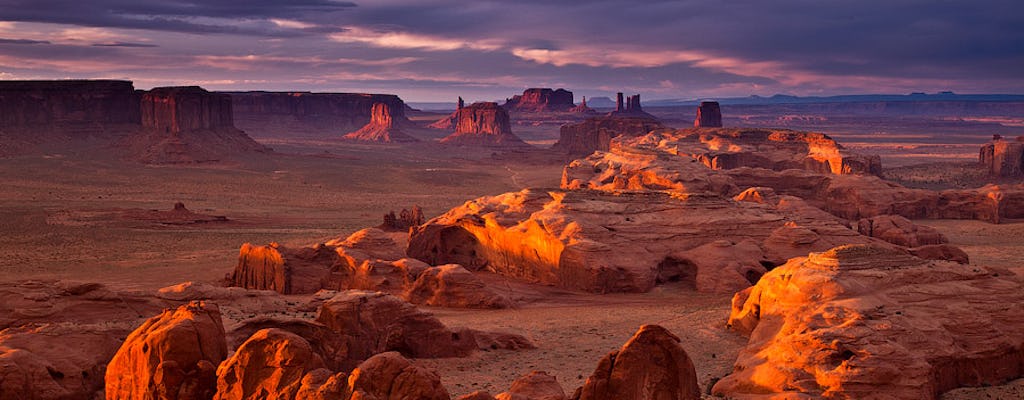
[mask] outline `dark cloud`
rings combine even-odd
[[[12,39],[0,38],[0,44],[28,45],[51,44],[51,42],[47,41],[39,40],[17,39]]]
[[[120,42],[115,42],[111,43],[98,43],[92,44],[92,46],[99,47],[116,47],[139,48],[150,48],[159,47],[158,45],[142,43]]]

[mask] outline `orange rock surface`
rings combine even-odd
[[[232,356],[217,368],[217,391],[215,400],[250,400],[275,398],[286,399],[294,399],[302,384],[302,380],[306,373],[324,367],[324,362],[304,338],[286,331],[272,328],[258,331],[239,347]]]
[[[657,399],[696,400],[701,398],[694,366],[691,360],[679,343],[680,339],[659,325],[643,325],[621,349],[608,354],[600,361],[595,371],[581,388],[573,395],[573,400],[634,400]]]

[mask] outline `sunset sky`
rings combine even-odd
[[[408,101],[450,101],[459,94],[470,100],[503,99],[530,87],[565,87],[579,95],[606,96],[618,91],[643,94],[645,99],[722,97],[777,94],[816,95],[954,90],[963,93],[1024,93],[1024,0],[945,1],[941,0],[828,1],[808,0],[559,1],[547,0],[507,1],[391,0],[364,1],[296,0],[207,1],[197,0],[0,0],[0,79],[108,78],[133,80],[138,88],[173,85],[200,85],[212,90],[293,90],[396,93]]]

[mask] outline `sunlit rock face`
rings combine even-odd
[[[232,101],[235,124],[239,127],[255,137],[281,136],[336,137],[341,134],[358,130],[370,123],[374,114],[373,108],[375,104],[385,104],[399,127],[408,122],[405,118],[406,105],[397,95],[383,94],[286,92],[257,92],[229,92]]]
[[[414,142],[419,140],[409,135],[403,131],[402,127],[412,125],[405,116],[404,109],[400,108],[394,109],[387,103],[374,103],[372,110],[371,121],[357,131],[349,133],[344,136],[345,139],[367,142],[380,143],[391,143]]]
[[[517,95],[507,100],[503,106],[506,110],[514,112],[566,112],[575,107],[573,96],[573,92],[563,89],[553,90],[549,88],[531,88],[525,90],[522,95]]]
[[[178,133],[195,130],[234,129],[231,99],[228,95],[212,93],[196,86],[188,87],[160,87],[146,92],[142,97],[141,110],[143,126],[148,129],[170,133]]]
[[[1020,177],[1024,176],[1024,135],[1015,139],[1007,139],[1000,137],[995,138],[994,140],[982,146],[979,155],[979,162],[988,169],[989,174],[993,176],[1008,177]]]
[[[748,345],[739,355],[733,372],[714,385],[713,393],[737,399],[771,396],[805,396],[831,398],[870,398],[882,393],[892,399],[934,399],[941,393],[957,387],[999,384],[1024,375],[1024,309],[1018,306],[1024,299],[1020,281],[1008,270],[918,259],[905,253],[872,246],[844,246],[792,260],[764,275],[757,285],[735,295],[728,325],[751,338]]]
[[[722,127],[722,115],[720,106],[718,102],[709,101],[705,102],[701,102],[697,109],[697,113],[694,123],[694,127],[700,128],[703,127]]]
[[[806,205],[799,199],[788,197],[776,204],[741,202],[711,194],[680,195],[655,191],[612,193],[588,190],[527,190],[473,200],[412,230],[407,254],[430,264],[458,263],[472,270],[486,269],[497,273],[542,283],[595,292],[632,292],[648,290],[659,282],[684,281],[699,290],[715,292],[731,292],[750,285],[770,266],[812,249],[823,250],[839,244],[881,242],[858,234],[827,214]],[[742,254],[742,257],[716,257],[718,253]]]
[[[663,327],[656,325],[643,325],[621,349],[612,352],[602,358],[594,372],[572,398],[576,400],[632,400],[655,399],[696,400],[701,398],[694,365],[686,352],[680,344],[680,339]]]
[[[505,109],[492,102],[480,102],[461,108],[456,112],[455,133],[441,139],[441,143],[456,145],[502,147],[527,147],[528,145],[512,133],[509,115]]]
[[[611,139],[621,136],[639,136],[664,127],[657,119],[641,116],[602,116],[588,119],[576,124],[567,124],[560,127],[560,139],[552,148],[574,156],[585,156],[597,150],[609,151]]]

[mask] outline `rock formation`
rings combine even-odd
[[[273,243],[265,246],[256,246],[245,242],[240,249],[238,262],[234,271],[230,277],[230,284],[248,289],[273,290],[283,294],[313,293],[325,287],[337,289],[338,282],[332,282],[331,270],[339,261],[338,255],[334,249],[323,245],[312,247],[293,249]]]
[[[487,288],[485,284],[460,265],[456,264],[449,264],[429,268],[423,271],[415,282],[406,291],[403,296],[408,302],[432,306],[464,308],[508,308],[511,304],[508,299],[495,293]]]
[[[549,88],[531,88],[525,90],[522,95],[518,95],[506,100],[506,102],[502,107],[511,112],[567,112],[575,107],[573,93],[564,89],[553,90]]]
[[[375,104],[385,104],[392,117],[392,121],[400,128],[406,127],[409,122],[405,117],[407,106],[398,96],[386,94],[286,92],[229,92],[233,106],[235,125],[257,138],[283,136],[325,138],[336,137],[339,132],[353,132],[366,126],[373,118]]]
[[[465,108],[465,103],[462,97],[459,96],[456,104],[458,109],[444,118],[438,120],[428,125],[427,127],[432,129],[447,130],[453,130],[457,123],[459,114],[462,109]]]
[[[1024,136],[1017,137],[1016,140],[1008,140],[996,135],[992,141],[982,146],[979,156],[979,161],[988,171],[990,175],[1000,177],[1020,177],[1024,176]]]
[[[402,125],[411,125],[411,122],[406,119],[403,108],[396,109],[392,109],[390,105],[386,103],[375,103],[372,108],[370,122],[358,130],[344,135],[345,139],[365,142],[382,143],[394,143],[415,142],[419,140],[409,135],[402,130]]]
[[[718,102],[710,101],[702,101],[699,105],[694,123],[694,127],[698,128],[705,127],[722,127],[722,116],[720,106]]]
[[[397,216],[393,210],[383,216],[383,222],[378,228],[383,230],[396,231],[407,231],[410,227],[423,224],[425,221],[422,209],[418,205],[414,205],[411,210],[403,209]]]
[[[596,114],[597,112],[593,109],[588,106],[587,101],[584,95],[580,104],[569,109],[569,113],[570,112],[582,114]]]
[[[611,139],[621,136],[639,136],[644,135],[653,130],[663,129],[664,127],[657,119],[640,116],[603,116],[591,118],[576,124],[567,124],[560,127],[560,139],[553,145],[553,149],[575,156],[585,156],[597,150],[607,151],[610,147]]]
[[[106,399],[148,399],[155,398],[178,399],[192,399],[211,398],[216,388],[216,366],[227,357],[227,347],[220,312],[215,304],[196,301],[163,313],[148,320],[128,337],[107,366],[105,377]]]
[[[125,139],[122,145],[128,148],[129,158],[145,163],[160,164],[195,163],[237,160],[254,154],[270,152],[268,148],[256,142],[233,125],[232,104],[229,96],[209,92],[201,88],[193,86],[155,88],[142,96],[142,128],[140,132]]]
[[[588,190],[574,190],[571,183],[566,190],[531,189],[473,200],[412,230],[406,254],[432,265],[457,263],[471,270],[486,270],[530,281],[595,292],[645,291],[662,282],[683,281],[699,290],[732,292],[750,285],[765,271],[765,265],[777,265],[794,256],[814,250],[822,251],[840,244],[880,242],[852,231],[835,218],[790,196],[776,204],[741,202],[711,194],[676,195],[646,190],[611,193]],[[701,246],[722,240],[727,248],[748,249],[747,239],[753,241],[756,251],[748,258],[740,260],[706,257]],[[607,168],[609,180],[618,175],[616,170]]]
[[[869,398],[883,392],[888,399],[935,399],[940,394],[956,387],[999,384],[1024,375],[1024,308],[1013,306],[1024,301],[1024,289],[1011,271],[979,266],[965,267],[956,263],[921,260],[902,252],[870,246],[845,246],[793,259],[765,275],[755,286],[735,295],[728,325],[751,338],[748,345],[739,355],[733,373],[719,380],[712,393],[733,398],[778,397]]]
[[[623,93],[619,92],[617,94],[616,109],[607,115],[612,116],[638,116],[655,119],[652,115],[645,112],[642,108],[639,94],[632,95],[624,98]]]
[[[508,112],[503,108],[492,102],[479,102],[465,107],[457,111],[457,119],[454,133],[442,139],[441,143],[457,145],[503,147],[529,147],[526,143],[512,133]]]
[[[440,378],[436,373],[413,364],[396,352],[387,352],[375,355],[358,366],[351,374],[348,381],[352,400],[359,399],[407,399],[430,400],[449,400],[450,396],[441,383]]]
[[[694,365],[684,349],[679,345],[680,339],[664,328],[656,325],[643,325],[621,349],[608,354],[600,361],[595,371],[574,395],[572,400],[631,400],[660,399],[697,400],[701,398]]]
[[[556,377],[549,374],[543,371],[533,371],[528,374],[517,378],[511,385],[508,391],[494,397],[498,400],[566,400],[567,398],[561,386],[558,382]]]
[[[217,388],[215,400],[250,400],[274,398],[285,399],[294,399],[299,390],[304,376],[309,372],[324,367],[324,362],[304,338],[286,331],[272,328],[257,331],[237,349],[233,355],[217,368]]]
[[[37,132],[61,133],[71,136],[83,134],[100,134],[107,129],[138,124],[140,120],[140,108],[139,97],[130,81],[98,80],[62,80],[58,81],[0,81],[0,111],[0,128],[5,132],[28,130]]]
[[[862,219],[857,223],[857,230],[864,235],[879,238],[888,242],[905,247],[917,247],[927,245],[936,245],[948,243],[947,238],[935,229],[930,227],[918,225],[903,217],[895,215],[884,215],[875,217]]]

